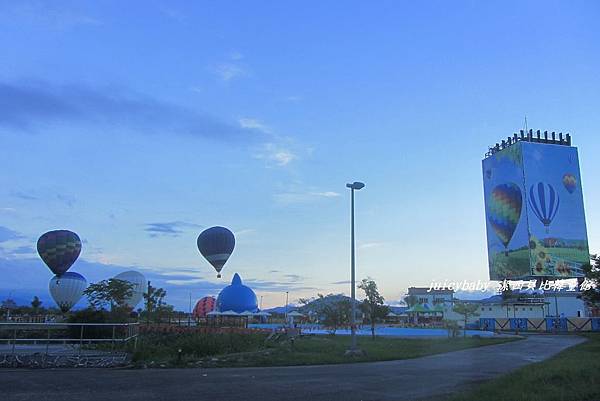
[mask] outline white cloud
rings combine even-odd
[[[181,286],[193,284],[197,284],[206,282],[206,280],[204,279],[181,279],[179,280],[166,280],[165,282],[168,284],[177,286]]]
[[[331,191],[327,191],[325,192],[312,192],[311,194],[315,196],[317,196],[329,198],[337,197],[341,196],[341,194],[336,192]]]
[[[235,231],[235,235],[236,237],[241,236],[252,234],[256,232],[256,231],[257,230],[249,228],[251,229],[244,229],[237,231]]]
[[[240,66],[236,64],[230,63],[220,63],[214,67],[213,72],[222,80],[226,82],[230,81],[237,78],[247,75],[247,72]]]
[[[327,191],[325,192],[288,192],[280,193],[273,195],[274,198],[277,202],[285,204],[302,203],[308,203],[317,201],[324,198],[329,199],[341,196],[340,194],[332,191]]]
[[[244,128],[245,129],[256,129],[261,130],[265,132],[269,132],[269,127],[264,124],[258,120],[257,119],[249,118],[240,118],[239,121],[240,127]]]
[[[371,242],[367,243],[359,244],[358,249],[364,249],[377,248],[382,246],[386,244],[383,242]]]
[[[242,59],[244,58],[243,54],[237,51],[232,51],[229,56],[231,60],[237,61]]]
[[[273,143],[266,143],[261,151],[255,154],[255,158],[259,159],[266,160],[279,166],[285,166],[299,158],[292,151],[286,148],[280,146]]]

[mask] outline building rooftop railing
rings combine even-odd
[[[485,155],[486,158],[494,154],[519,142],[528,142],[571,146],[571,136],[567,133],[564,137],[562,132],[558,132],[558,138],[556,132],[547,133],[548,131],[541,132],[540,130],[537,130],[534,136],[534,132],[531,128],[529,131],[521,130],[519,134],[515,133],[512,137],[506,137],[508,138],[490,147],[488,151]]]

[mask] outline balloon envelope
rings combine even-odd
[[[559,196],[552,185],[540,182],[531,186],[529,192],[530,197],[529,200],[530,205],[533,212],[543,225],[548,229],[548,228],[555,216],[559,208],[560,202]]]
[[[197,239],[197,245],[200,252],[214,268],[218,273],[217,277],[221,277],[220,273],[223,267],[234,250],[235,244],[235,238],[232,232],[227,228],[216,226],[217,227],[212,227],[202,232]]]
[[[57,230],[47,232],[40,237],[37,242],[37,249],[41,258],[54,274],[61,275],[67,271],[77,259],[81,251],[81,242],[79,237],[76,233],[66,230]]]
[[[49,290],[52,297],[63,313],[65,313],[71,309],[81,298],[87,286],[87,281],[83,276],[75,272],[67,272],[63,274],[55,276],[49,281]]]
[[[514,233],[520,218],[522,206],[522,196],[520,188],[514,183],[499,184],[492,190],[488,204],[488,219],[495,232],[505,247],[507,247]]]
[[[565,173],[563,177],[562,181],[565,188],[568,192],[572,194],[575,190],[577,186],[577,181],[575,176],[569,173]]]
[[[147,281],[144,275],[136,271],[126,271],[115,276],[114,279],[122,280],[128,282],[132,284],[132,293],[130,297],[126,298],[125,303],[131,308],[135,308],[140,302],[143,298],[143,294],[147,292],[148,288]]]
[[[210,312],[214,311],[216,302],[215,297],[208,296],[200,299],[196,304],[193,310],[193,317],[196,318],[204,317]]]

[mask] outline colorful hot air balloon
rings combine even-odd
[[[562,182],[565,188],[568,192],[572,194],[575,190],[577,187],[577,180],[575,176],[569,173],[565,173],[563,177]]]
[[[192,313],[194,318],[198,318],[205,317],[207,314],[215,309],[216,298],[209,296],[199,299],[194,308]]]
[[[515,183],[507,183],[496,186],[491,192],[488,204],[488,219],[492,227],[505,248],[505,254],[508,255],[508,245],[514,233],[520,218],[522,206],[522,196],[520,188]]]
[[[550,184],[539,182],[539,183],[532,185],[529,190],[529,203],[533,212],[546,228],[546,233],[549,233],[549,226],[556,215],[560,204],[560,199],[558,194]]]
[[[87,281],[83,276],[75,272],[67,272],[59,276],[54,276],[49,283],[49,290],[52,297],[63,313],[67,312],[80,300],[83,295],[83,292],[87,286]]]
[[[54,274],[61,275],[67,271],[77,259],[81,251],[81,243],[80,239],[76,233],[66,230],[57,230],[47,232],[38,239],[37,248],[39,254],[41,258]]]
[[[227,228],[216,226],[217,227],[212,227],[202,232],[197,239],[197,245],[200,252],[214,268],[217,272],[217,278],[221,277],[220,273],[223,267],[234,250],[235,244],[235,238],[232,232]]]
[[[132,292],[130,296],[125,299],[125,304],[131,308],[135,308],[139,304],[143,297],[143,293],[147,293],[148,289],[148,284],[146,279],[143,274],[133,270],[131,271],[127,271],[119,274],[114,277],[116,279],[128,282],[132,285]]]

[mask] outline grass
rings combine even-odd
[[[368,337],[358,337],[358,347],[366,352],[364,356],[350,357],[343,355],[350,345],[350,336],[309,336],[298,338],[292,342],[286,338],[276,341],[266,341],[258,335],[249,340],[238,337],[223,340],[215,339],[210,336],[194,334],[179,336],[172,345],[165,339],[160,339],[160,344],[155,343],[156,338],[151,341],[142,338],[139,349],[134,355],[134,362],[139,365],[162,366],[242,367],[259,366],[279,366],[329,364],[406,359],[511,341],[512,338],[495,339],[481,338],[427,339],[409,339],[378,337],[374,340]],[[180,358],[177,349],[183,349]],[[220,344],[215,346],[215,341]]]
[[[568,349],[545,361],[526,366],[508,374],[488,382],[467,393],[450,398],[449,401],[592,401],[600,401],[600,334],[596,333],[585,334],[589,341]]]

